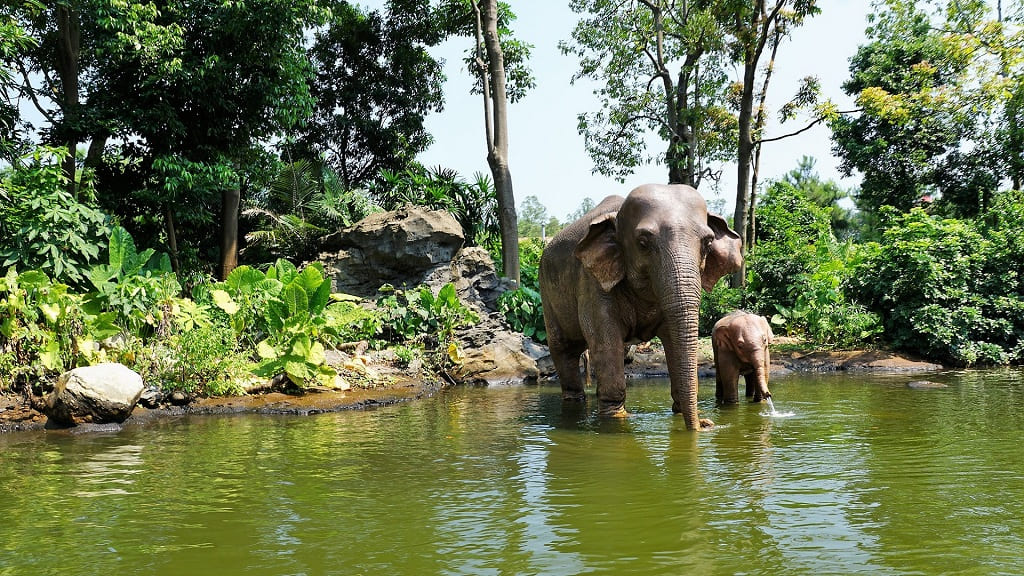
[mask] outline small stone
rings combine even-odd
[[[189,400],[188,396],[184,392],[180,390],[175,390],[167,397],[168,401],[172,404],[176,406],[181,406],[187,404]]]

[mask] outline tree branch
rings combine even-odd
[[[17,63],[18,68],[24,80],[25,92],[27,92],[36,109],[41,113],[48,122],[52,125],[56,123],[56,121],[52,114],[42,107],[36,95],[36,90],[33,88],[29,79],[29,74],[24,65],[23,61],[19,59]]]
[[[827,115],[821,115],[807,125],[800,129],[791,133],[776,137],[754,140],[754,144],[759,144],[777,141],[794,136],[798,135],[810,129],[820,123],[828,119]],[[853,110],[838,111],[837,114],[850,114],[863,111],[863,108],[851,109]]]

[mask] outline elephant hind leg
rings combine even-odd
[[[549,349],[556,371],[559,377],[563,400],[583,401],[586,397],[583,378],[580,370],[581,356],[585,349],[582,345],[566,346],[551,345]],[[585,365],[589,373],[589,368],[588,361]]]
[[[716,374],[716,399],[719,403],[728,404],[734,404],[739,402],[738,395],[738,381],[740,376],[738,359],[732,351],[726,349],[722,349],[715,352]]]

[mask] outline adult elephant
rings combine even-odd
[[[721,217],[708,213],[704,199],[692,186],[648,184],[632,190],[626,198],[613,195],[557,234],[546,248],[540,262],[540,284],[550,352],[561,383],[563,400],[581,400],[586,398],[579,367],[581,354],[588,348],[602,415],[625,415],[624,345],[659,337],[664,344],[670,377],[674,412],[682,413],[690,430],[713,426],[711,421],[697,417],[697,365],[698,315],[701,289],[710,290],[721,277],[740,268],[742,261],[740,239]]]
[[[738,377],[743,374],[746,387],[746,396],[757,402],[772,397],[768,387],[770,367],[770,358],[769,345],[773,342],[774,336],[768,321],[762,316],[736,310],[715,322],[712,333],[712,344],[716,374],[716,399],[723,403],[738,403]]]

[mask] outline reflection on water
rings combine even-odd
[[[910,390],[905,376],[797,375],[773,380],[774,400],[793,418],[768,417],[764,405],[715,406],[710,384],[702,382],[699,409],[718,424],[712,432],[692,433],[669,409],[668,383],[660,380],[631,383],[628,419],[598,419],[593,406],[563,406],[556,386],[455,390],[435,398],[376,411],[300,417],[213,417],[177,420],[93,437],[34,432],[0,436],[0,575],[13,574],[439,574],[848,574],[1024,574],[1024,459],[1020,458],[1019,435],[1024,426],[1024,377],[1016,370],[937,373],[928,378],[950,384],[948,389]]]
[[[142,471],[142,446],[129,444],[113,446],[106,450],[90,456],[82,462],[73,462],[67,473],[77,478],[76,489],[72,495],[80,497],[89,497],[133,494],[130,489],[133,483],[132,476]]]

